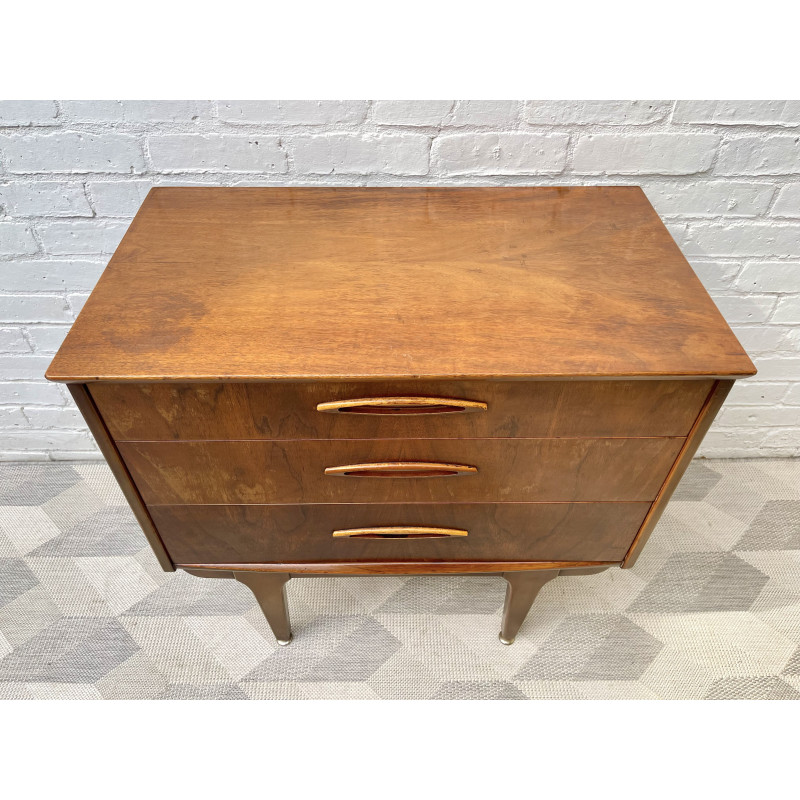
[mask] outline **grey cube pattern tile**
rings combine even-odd
[[[767,576],[732,553],[717,553],[692,552],[673,554],[662,568],[626,610],[636,613],[681,613],[723,611],[747,611],[769,580]]]
[[[514,677],[519,680],[591,681],[596,680],[634,680],[639,678],[658,654],[664,645],[626,617],[618,614],[583,614],[569,616],[556,628]]]
[[[2,468],[2,479],[0,483],[0,505],[21,506],[35,506],[42,505],[80,482],[81,476],[69,465],[26,464],[4,464]],[[42,481],[42,471],[44,465],[47,469],[47,479]]]
[[[2,579],[0,583],[0,606],[4,606],[12,600],[36,586],[39,582],[21,558],[2,558],[0,562],[0,575]]]
[[[693,463],[638,563],[632,570],[556,580],[546,585],[512,648],[497,642],[505,585],[501,578],[481,576],[296,579],[287,584],[295,641],[288,647],[277,646],[250,591],[239,583],[163,573],[104,464],[0,464],[0,698],[129,699],[345,699],[405,698],[495,700],[537,698],[611,698],[800,699],[800,461],[698,461]]]
[[[775,500],[766,502],[746,532],[736,544],[736,548],[740,550],[774,550],[776,544],[780,545],[779,549],[794,550],[800,549],[800,500],[792,501]]]

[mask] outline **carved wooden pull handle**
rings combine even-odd
[[[332,536],[336,538],[391,539],[412,539],[433,538],[468,537],[468,531],[462,529],[414,526],[391,526],[387,527],[356,528],[333,531]]]
[[[329,467],[324,470],[326,475],[353,477],[404,478],[421,478],[455,476],[470,474],[478,471],[476,467],[467,465],[443,463],[419,462],[383,462],[355,464]]]
[[[375,414],[389,414],[393,415],[416,414],[465,413],[471,412],[487,411],[487,403],[460,399],[429,397],[381,397],[379,398],[363,398],[319,403],[316,407],[318,411],[333,413]]]

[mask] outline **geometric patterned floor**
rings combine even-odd
[[[0,698],[319,699],[497,699],[564,698],[800,699],[800,460],[694,461],[633,570],[612,569],[594,576],[561,577],[545,585],[512,647],[502,645],[497,638],[506,583],[498,577],[384,577],[292,579],[287,588],[295,640],[289,647],[278,647],[250,591],[240,583],[161,571],[105,463],[0,464]]]

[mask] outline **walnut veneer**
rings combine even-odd
[[[540,587],[566,569],[580,575],[633,564],[734,381],[756,370],[638,187],[578,187],[574,188],[278,188],[274,189],[156,188],[150,193],[46,374],[68,385],[164,569],[183,568],[197,576],[235,578],[252,588],[280,643],[291,640],[284,590],[291,575],[494,573],[510,582],[500,640],[511,643]]]

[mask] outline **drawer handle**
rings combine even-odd
[[[396,526],[394,527],[373,527],[336,530],[331,534],[335,538],[390,539],[414,539],[464,537],[468,536],[468,531],[460,529],[431,527],[405,526]]]
[[[428,397],[382,397],[380,398],[363,398],[319,403],[316,407],[318,411],[330,413],[377,414],[400,415],[413,414],[467,413],[487,410],[487,403],[460,399]]]
[[[380,463],[366,463],[327,467],[324,471],[326,475],[353,477],[391,478],[421,478],[455,476],[477,473],[477,468],[473,466],[457,464],[420,462],[384,462]]]

